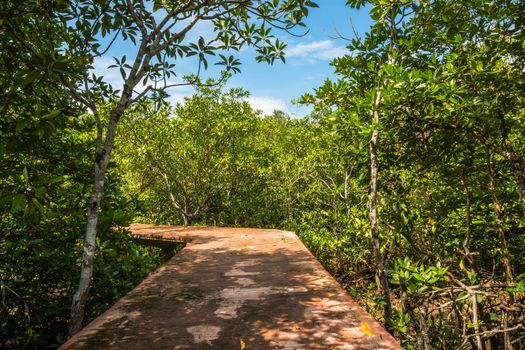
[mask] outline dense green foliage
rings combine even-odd
[[[510,348],[523,346],[523,308],[525,189],[523,174],[525,108],[523,90],[525,81],[524,8],[523,2],[447,1],[422,2],[370,1],[374,27],[362,38],[352,39],[348,47],[349,54],[333,61],[339,81],[328,81],[312,95],[304,97],[305,102],[316,101],[316,117],[339,135],[345,135],[350,148],[364,156],[356,162],[367,164],[366,149],[375,131],[380,135],[376,146],[379,159],[379,229],[382,241],[382,250],[394,289],[390,296],[399,301],[394,314],[387,323],[406,347],[433,348]],[[361,7],[362,1],[348,1],[351,6]],[[368,174],[364,169],[357,177]]]
[[[0,242],[0,273],[4,295],[0,321],[1,347],[22,348],[26,346],[42,348],[54,348],[65,337],[69,321],[69,307],[71,295],[78,281],[78,270],[81,262],[79,253],[85,220],[85,208],[91,177],[92,165],[90,159],[94,146],[91,130],[93,122],[91,117],[79,118],[63,116],[56,118],[46,134],[39,136],[40,126],[37,122],[21,129],[8,118],[1,120],[2,147],[10,151],[3,154],[1,164],[0,230],[3,236]],[[119,189],[121,181],[116,173],[112,171],[108,180],[108,189],[105,194],[103,214],[99,224],[99,250],[94,280],[96,293],[92,293],[88,305],[88,318],[92,319],[138,283],[159,263],[158,254],[152,254],[134,244],[127,232],[113,227],[129,225],[134,213],[135,203]]]
[[[297,210],[296,199],[298,194],[296,181],[301,181],[301,169],[308,171],[302,162],[306,155],[307,144],[311,133],[305,120],[293,120],[279,112],[271,116],[262,117],[252,109],[246,100],[247,92],[237,89],[223,93],[220,88],[201,87],[195,95],[174,107],[158,107],[146,101],[135,109],[120,130],[121,139],[117,146],[117,157],[124,171],[130,193],[137,193],[147,205],[143,214],[143,221],[188,225],[195,224],[206,224],[226,226],[280,226],[292,215],[291,211]],[[288,179],[288,173],[295,174]]]

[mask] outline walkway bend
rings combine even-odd
[[[398,343],[351,298],[310,253],[294,233],[276,230],[236,228],[155,226],[134,224],[130,227],[134,234],[149,237],[180,239],[188,243],[182,251],[145,279],[139,286],[63,345],[60,349],[168,349],[172,350],[193,349],[257,350],[276,349],[288,350],[311,349],[400,349]]]

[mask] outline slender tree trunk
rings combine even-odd
[[[509,332],[505,332],[503,333],[504,341],[504,349],[507,350],[513,350],[513,346]],[[508,327],[508,313],[505,311],[503,311],[502,314],[502,327],[503,329],[507,329]]]
[[[510,161],[511,161],[514,172],[515,177],[518,187],[519,194],[521,199],[521,205],[524,219],[525,217],[525,178],[523,169],[521,164],[519,160],[514,153],[513,151],[511,154]]]
[[[400,289],[401,293],[400,297],[402,305],[402,309],[403,313],[408,314],[412,323],[417,339],[418,344],[418,348],[422,350],[427,350],[427,347],[425,343],[425,339],[423,335],[419,326],[419,323],[413,312],[413,308],[410,304],[408,299],[406,283],[406,279],[402,276],[399,280]]]
[[[187,212],[187,206],[184,210],[181,206],[177,201],[177,200],[171,189],[170,183],[167,174],[162,172],[161,175],[163,177],[165,186],[172,205],[175,209],[181,216],[183,220],[183,225],[185,226],[189,226],[189,222]]]
[[[503,225],[503,220],[504,218],[500,203],[496,193],[495,187],[494,172],[491,160],[489,151],[487,150],[486,154],[487,174],[489,179],[489,183],[488,187],[492,198],[494,210],[496,214],[496,225],[499,239],[503,265],[507,279],[509,282],[513,280],[513,274],[511,265],[509,255],[508,247],[505,235],[505,231]]]
[[[465,172],[465,168],[462,168],[461,171],[462,180],[466,195],[466,201],[465,205],[466,215],[466,232],[465,237],[463,243],[463,248],[465,257],[469,263],[472,273],[477,272],[475,261],[470,251],[470,243],[472,232],[471,204],[472,202],[472,192],[470,189]]]
[[[506,123],[505,118],[501,112],[499,115],[500,123],[501,127],[502,139],[505,149],[505,155],[511,164],[512,166],[520,197],[523,216],[525,219],[525,178],[523,168],[519,158],[514,151],[512,144],[508,137],[508,128]]]
[[[173,193],[170,189],[167,189],[168,193],[173,206],[180,214],[183,220],[183,225],[185,226],[189,226],[188,216],[185,211],[181,208],[176,199]]]
[[[95,156],[95,166],[94,183],[92,193],[87,210],[87,223],[84,241],[80,281],[76,292],[73,297],[71,308],[71,322],[69,331],[69,335],[72,336],[82,328],[86,305],[92,281],[96,243],[98,216],[104,187],[105,177],[113,147],[119,119],[123,115],[131,97],[132,90],[126,85],[121,99],[118,105],[111,112],[110,119],[105,138],[103,148],[98,147]],[[97,145],[102,142],[102,132],[98,133]]]
[[[379,135],[379,131],[374,129],[370,142],[371,183],[370,194],[370,224],[373,243],[373,252],[382,292],[383,298],[385,302],[385,319],[389,319],[391,316],[391,303],[390,299],[388,277],[381,252],[381,240],[378,228],[377,197],[378,189],[378,167],[377,146]],[[378,87],[376,94],[373,117],[375,123],[379,124],[379,109],[382,91]]]
[[[478,305],[476,297],[476,295],[473,291],[471,294],[472,310],[472,320],[474,331],[475,336],[476,348],[479,350],[483,350],[483,348],[481,338],[479,334],[480,333],[478,315]]]
[[[105,169],[101,166],[100,162],[96,162],[95,169],[95,182],[90,200],[88,204],[87,213],[87,224],[83,248],[82,264],[80,281],[77,291],[74,296],[71,308],[71,325],[68,334],[73,335],[79,331],[82,327],[85,308],[91,283],[91,279],[93,268],[94,257],[96,248],[95,244],[96,240],[96,228],[98,220],[98,212],[101,200],[104,184]]]
[[[188,226],[190,225],[189,220],[187,215],[183,214],[181,214],[183,219],[183,224],[184,226]]]
[[[390,298],[388,277],[381,252],[381,239],[378,226],[377,198],[378,190],[378,162],[377,149],[379,137],[379,132],[378,127],[380,119],[380,109],[383,87],[387,86],[388,80],[382,77],[383,62],[380,65],[379,83],[376,89],[375,96],[373,114],[373,121],[376,125],[372,133],[370,144],[370,161],[371,177],[370,200],[370,225],[373,244],[373,251],[382,294],[385,303],[384,312],[385,320],[390,319],[392,314],[391,300]],[[397,36],[395,17],[399,8],[395,6],[393,6],[389,17],[390,31],[390,40],[386,57],[387,64],[393,64],[392,53],[397,40]]]

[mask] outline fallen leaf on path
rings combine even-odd
[[[362,322],[361,327],[359,329],[361,332],[368,336],[372,336],[372,332],[368,325],[364,322]]]

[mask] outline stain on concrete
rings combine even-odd
[[[243,306],[248,301],[252,302],[262,300],[265,295],[273,294],[271,287],[256,287],[254,288],[238,287],[228,288],[222,290],[220,294],[220,307],[214,312],[219,318],[230,319],[237,317],[237,310]]]
[[[211,345],[213,341],[219,338],[219,334],[222,328],[216,326],[210,325],[200,325],[198,326],[192,326],[187,328],[187,330],[193,337],[194,343],[206,343]]]

